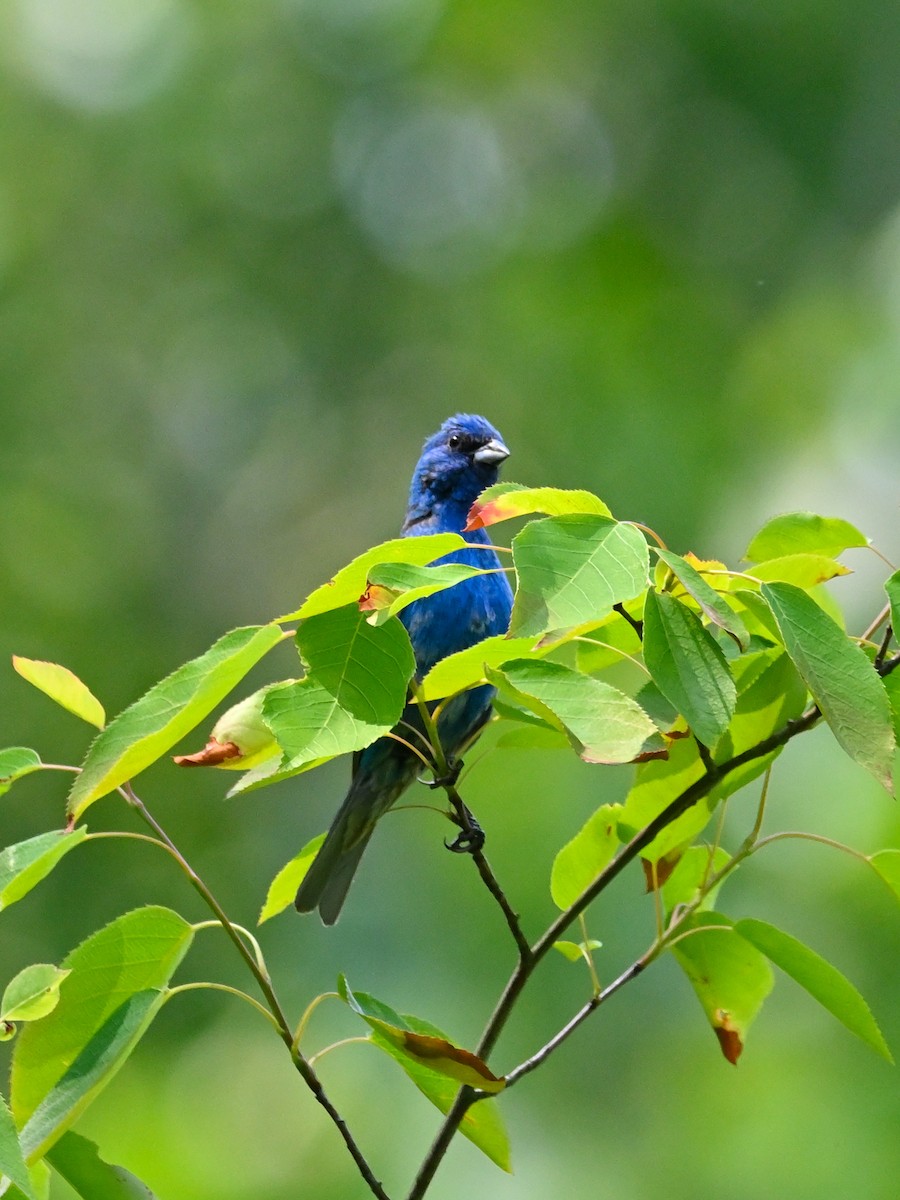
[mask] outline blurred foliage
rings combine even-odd
[[[420,441],[453,410],[484,411],[513,449],[508,478],[596,490],[619,516],[648,520],[676,550],[736,558],[766,516],[792,506],[842,514],[896,560],[900,400],[900,9],[890,1],[524,0],[258,0],[9,0],[0,10],[0,649],[63,662],[84,678],[112,713],[229,628],[286,611],[357,552],[396,531]],[[664,967],[565,1047],[545,1078],[507,1098],[518,1175],[491,1182],[497,1200],[563,1192],[622,1198],[715,1193],[731,1200],[771,1193],[893,1198],[900,1161],[898,1080],[786,985],[761,1023],[752,1053],[735,1074],[710,1048],[681,981]],[[183,998],[84,1124],[108,1155],[147,1177],[165,1200],[275,1199],[356,1194],[352,1168],[265,1034],[218,999]],[[353,980],[465,1040],[483,1021],[482,1001],[506,976],[473,872],[439,849],[437,822],[405,813],[385,821],[339,928],[284,917],[262,930],[271,960],[296,965],[296,1002],[353,962]],[[143,791],[240,920],[253,921],[273,871],[327,821],[345,782],[340,768],[223,806],[221,776],[188,781],[159,766]],[[524,910],[550,914],[545,882],[553,854],[602,800],[622,797],[627,768],[592,769],[547,752],[501,754],[471,774],[471,801],[488,828],[494,865]],[[884,919],[891,899],[813,848],[782,848],[746,874],[757,913],[776,882],[797,934],[830,954],[870,998],[896,1051],[899,1015],[884,1004],[900,945]],[[99,846],[61,866],[2,939],[2,981],[36,958],[57,961],[96,924],[148,899],[194,911],[186,886],[152,852]],[[771,802],[859,845],[898,844],[900,822],[872,785],[813,733],[779,763]],[[331,1090],[353,1089],[348,1115],[384,1153],[387,1186],[402,1177],[434,1121],[364,1048],[326,1061]],[[85,733],[8,670],[0,673],[1,740],[79,760]],[[505,1045],[511,1061],[569,1013],[576,986],[560,958],[556,985],[525,1006]],[[4,845],[44,828],[63,801],[42,775],[21,782],[2,810]],[[457,1147],[434,1187],[436,1199],[480,1187],[478,1153]],[[829,585],[863,601],[867,552],[850,552],[858,576]],[[610,965],[644,926],[602,932]]]

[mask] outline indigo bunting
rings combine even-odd
[[[415,779],[422,761],[399,741],[385,737],[353,755],[351,785],[325,840],[299,888],[295,903],[302,913],[318,908],[324,924],[336,922],[355,871],[377,822]],[[482,490],[496,482],[499,467],[509,453],[497,431],[482,417],[462,413],[447,420],[425,443],[413,476],[402,536],[416,536],[444,532],[462,533],[471,505]],[[416,661],[416,679],[421,679],[440,659],[508,629],[513,595],[505,573],[474,577],[409,605],[399,614],[409,634]],[[437,731],[447,759],[451,762],[474,740],[490,716],[494,688],[483,684],[449,701],[438,716]],[[442,558],[440,562],[458,562],[488,569],[501,567],[493,550],[459,550]],[[409,742],[424,745],[413,730],[423,731],[417,704],[408,703],[395,731]],[[490,545],[488,535],[481,529],[465,534],[468,543]]]

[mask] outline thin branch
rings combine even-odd
[[[874,659],[874,665],[876,670],[880,670],[885,660],[893,634],[892,624],[888,622],[885,631],[883,639]]]
[[[133,808],[175,859],[193,887],[216,917],[254,977],[274,1018],[279,1036],[288,1049],[295,1067],[318,1102],[325,1110],[336,1127],[371,1193],[379,1200],[390,1200],[353,1137],[344,1119],[326,1094],[316,1073],[296,1046],[285,1014],[276,995],[267,971],[257,962],[256,958],[207,885],[192,867],[159,823],[136,794],[129,782],[119,789]]]
[[[469,853],[484,884],[499,906],[518,949],[520,962],[524,963],[530,961],[531,947],[521,927],[518,915],[512,907],[481,848],[475,847]],[[462,800],[454,784],[447,783],[443,786],[450,802],[453,806],[464,832],[471,834],[472,830],[469,810]]]
[[[618,603],[613,606],[615,611],[625,619],[627,623],[631,625],[640,640],[643,638],[643,622],[637,618],[633,617],[621,603]]]
[[[563,1028],[539,1050],[505,1076],[507,1088],[511,1087],[527,1074],[539,1066],[601,1005],[624,986],[639,975],[646,965],[644,956],[631,965],[616,979],[588,1001]]]
[[[625,845],[619,854],[551,925],[531,948],[529,957],[521,960],[512,974],[486,1026],[475,1052],[485,1060],[494,1047],[519,997],[540,961],[570,925],[666,827],[708,794],[725,777],[742,766],[787,744],[792,738],[814,726],[822,716],[819,707],[813,706],[800,717],[787,722],[780,730],[722,764],[710,760],[703,775],[671,801],[661,813]],[[483,1095],[465,1086],[459,1091],[437,1134],[406,1200],[421,1200],[468,1109]],[[594,997],[561,1032],[563,1041],[599,1005]],[[609,987],[618,989],[644,968],[646,956],[631,967]],[[526,1065],[529,1071],[541,1064],[559,1042],[553,1040]],[[527,1072],[523,1063],[515,1078]]]
[[[520,924],[518,916],[507,898],[477,840],[471,814],[458,791],[454,773],[441,743],[435,718],[423,696],[417,683],[414,679],[411,683],[411,690],[417,706],[434,755],[437,781],[444,790],[453,809],[457,824],[470,839],[471,845],[469,853],[483,882],[500,908],[518,949],[520,966],[530,960],[531,950]]]

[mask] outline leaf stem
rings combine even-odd
[[[278,1029],[278,1022],[272,1013],[258,1001],[243,991],[234,987],[220,983],[209,981],[201,981],[182,984],[168,989],[166,995],[166,1001],[179,993],[198,990],[208,990],[224,992],[238,997],[252,1006],[265,1017],[268,1022]]]

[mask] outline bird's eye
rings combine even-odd
[[[448,440],[448,447],[455,450],[461,445],[462,439],[460,435],[456,434],[452,434]]]

